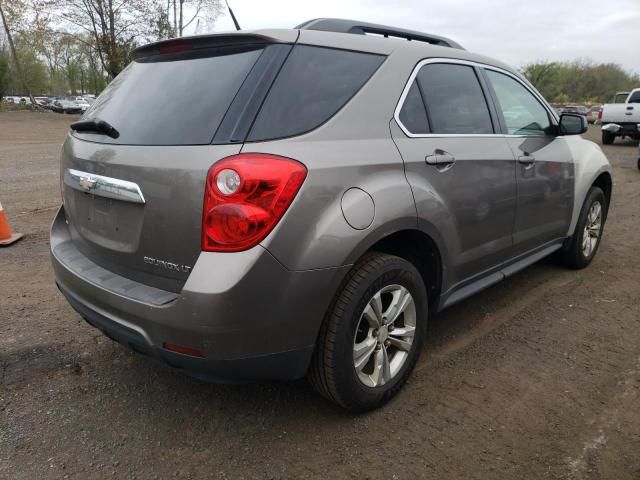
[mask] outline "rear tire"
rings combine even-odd
[[[423,345],[428,315],[428,302],[426,289],[420,274],[412,264],[401,258],[387,254],[371,253],[361,259],[350,272],[329,311],[322,326],[308,375],[311,384],[323,396],[350,411],[361,412],[379,407],[392,398],[404,384],[414,367]]]
[[[615,138],[615,134],[612,133],[607,131],[602,131],[602,143],[605,145],[610,145],[614,143]]]
[[[560,252],[560,257],[563,263],[570,268],[579,269],[584,268],[589,265],[594,258],[600,244],[607,215],[608,205],[603,191],[598,187],[592,186],[587,195],[581,210],[575,230],[567,250]]]

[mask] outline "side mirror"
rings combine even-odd
[[[586,117],[578,114],[564,113],[560,115],[559,131],[560,135],[578,135],[584,133],[588,130],[588,125]]]

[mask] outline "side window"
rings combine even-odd
[[[640,103],[640,90],[632,93],[629,98],[628,103]]]
[[[296,45],[280,71],[256,119],[248,138],[249,141],[267,140],[298,135],[314,129],[335,115],[367,82],[384,60],[384,56],[366,53],[303,45]]]
[[[540,136],[545,135],[551,125],[547,111],[528,89],[520,83],[507,75],[491,70],[486,70],[487,75],[493,87],[507,127],[508,134],[532,136]]]
[[[473,67],[455,64],[434,64],[426,64],[418,73],[417,78],[424,96],[432,133],[451,134],[490,134],[494,132],[488,106],[479,82]]]
[[[428,121],[424,103],[418,87],[416,81],[414,81],[407,94],[399,114],[399,118],[404,127],[411,133],[416,134],[428,133]]]

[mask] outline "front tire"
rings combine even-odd
[[[428,312],[428,302],[425,285],[419,272],[411,263],[401,258],[387,254],[371,253],[362,258],[354,267],[347,277],[322,326],[308,376],[313,387],[322,395],[346,409],[355,412],[367,411],[383,405],[398,392],[412,371],[420,353],[425,335]]]
[[[608,205],[603,191],[599,187],[593,186],[589,191],[583,204],[577,224],[568,249],[561,253],[561,259],[568,267],[576,269],[584,268],[589,265],[595,256],[601,240],[608,209]]]
[[[615,134],[612,133],[607,131],[602,131],[602,143],[605,145],[610,145],[614,143],[615,138]]]

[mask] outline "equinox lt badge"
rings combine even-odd
[[[189,273],[193,267],[189,266],[175,263],[146,256],[144,256],[144,261],[145,263],[163,268],[167,270],[180,272],[185,273]]]

